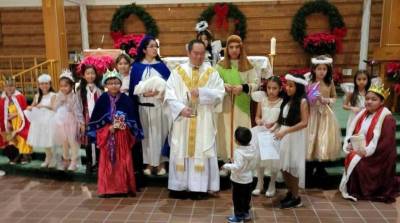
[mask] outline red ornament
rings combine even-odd
[[[228,30],[228,20],[227,16],[229,12],[229,8],[228,4],[224,3],[222,4],[215,4],[214,9],[214,10],[216,17],[216,27],[219,29],[223,29]]]

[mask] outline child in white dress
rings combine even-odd
[[[63,71],[60,77],[59,86],[60,84],[60,89],[57,94],[55,106],[56,112],[54,118],[54,141],[56,148],[63,148],[62,163],[61,169],[65,170],[76,171],[79,160],[79,151],[80,145],[79,140],[79,136],[83,134],[85,129],[83,116],[82,113],[82,107],[77,96],[73,90],[74,80],[70,71]]]
[[[266,90],[267,96],[262,99],[258,104],[255,121],[258,126],[262,126],[266,128],[266,131],[272,132],[277,127],[276,123],[278,119],[282,102],[282,84],[278,76],[273,76],[267,79]],[[258,177],[257,185],[255,189],[252,193],[254,195],[260,195],[261,191],[263,191],[264,185],[264,173],[267,168],[270,175],[270,180],[268,188],[265,194],[268,198],[274,196],[276,192],[275,185],[276,178],[279,171],[279,160],[261,160],[260,158],[257,170],[257,179]],[[266,148],[258,148],[261,150]]]
[[[309,112],[308,104],[305,98],[305,87],[307,84],[303,76],[296,76],[288,74],[284,77],[287,81],[286,88],[287,97],[283,101],[278,121],[280,126],[275,133],[275,137],[280,140],[280,167],[286,184],[288,189],[288,193],[284,199],[280,201],[280,208],[284,209],[303,206],[299,194],[299,187],[304,188],[305,186],[305,168],[307,128]]]
[[[46,74],[41,74],[38,79],[38,83],[39,87],[38,92],[34,97],[32,105],[30,106],[24,111],[25,115],[30,122],[29,132],[27,141],[29,145],[33,147],[33,149],[44,149],[46,154],[45,161],[41,165],[41,167],[54,167],[55,163],[51,161],[53,157],[52,150],[53,145],[52,130],[52,119],[54,115],[53,107],[55,102],[56,95],[53,90],[51,86],[51,79],[50,75]]]
[[[371,84],[371,79],[368,74],[366,70],[359,70],[355,75],[353,80],[354,84],[354,88],[353,92],[348,92],[347,91],[345,100],[343,104],[343,109],[350,111],[350,112],[347,123],[346,132],[357,113],[362,110],[365,106],[365,95]]]

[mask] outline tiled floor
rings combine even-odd
[[[224,223],[227,215],[231,214],[232,208],[230,191],[223,191],[216,197],[200,201],[169,199],[167,189],[158,187],[149,187],[133,198],[123,198],[101,199],[95,196],[96,185],[92,184],[88,185],[80,183],[55,181],[51,180],[34,180],[30,178],[12,176],[0,177],[0,222],[13,223],[27,222],[31,223],[40,222],[147,222],[182,222],[186,223],[213,222]],[[338,222],[344,223],[351,222],[400,222],[400,197],[395,204],[389,204],[366,202],[350,202],[342,199],[336,191],[307,190],[302,196],[304,207],[292,210],[281,210],[276,207],[279,197],[283,197],[284,191],[280,191],[279,196],[274,199],[268,199],[264,197],[253,198],[253,222],[301,222],[310,223],[319,222],[323,223]]]

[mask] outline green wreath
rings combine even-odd
[[[346,35],[347,30],[346,30],[342,15],[339,12],[337,8],[326,0],[315,0],[317,1],[309,2],[305,3],[297,12],[293,18],[292,22],[291,33],[293,39],[303,46],[304,39],[307,35],[306,32],[307,26],[306,21],[306,17],[311,14],[316,13],[321,13],[328,17],[331,33],[341,39]]]
[[[242,39],[243,41],[246,37],[247,31],[247,20],[245,15],[241,12],[237,6],[231,3],[217,3],[212,5],[211,5],[201,13],[200,17],[198,18],[198,22],[202,21],[206,21],[210,23],[212,19],[216,14],[220,13],[223,8],[227,9],[227,13],[225,10],[225,13],[227,18],[225,19],[232,18],[235,26],[235,29],[234,34],[239,35]]]
[[[155,20],[153,18],[143,7],[135,5],[136,4],[132,4],[130,5],[122,6],[114,13],[111,24],[111,32],[114,33],[119,33],[124,34],[124,21],[132,14],[136,15],[143,22],[146,29],[146,33],[153,36],[153,37],[157,37],[159,33],[158,27]]]

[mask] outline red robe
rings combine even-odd
[[[115,137],[116,159],[114,164],[111,163],[108,151],[108,139],[111,133],[109,132],[110,124],[108,124],[98,130],[97,131],[97,144],[100,150],[98,177],[98,194],[104,195],[105,194],[118,194],[135,193],[136,191],[134,172],[132,162],[131,148],[135,142],[135,138],[127,127],[125,130],[115,130]]]
[[[396,131],[396,122],[392,115],[387,115],[384,119],[381,130],[380,137],[377,144],[375,152],[370,156],[362,158],[355,167],[352,172],[347,183],[347,190],[350,195],[360,200],[366,200],[386,202],[395,202],[395,198],[399,195],[400,185],[399,177],[396,177],[396,161],[397,157],[395,133]]]
[[[26,109],[28,105],[25,96],[18,91],[16,90],[11,99],[12,99],[17,108],[21,113],[19,111],[19,116],[23,118],[25,120],[21,129],[17,134],[18,135],[24,139],[27,140],[30,124],[23,112]],[[8,105],[6,102],[10,99],[7,99],[7,97],[4,92],[2,93],[0,100],[0,132],[4,132],[6,131],[6,127],[5,122],[7,121],[8,117]],[[4,148],[8,143],[5,139],[4,140],[1,134],[0,135],[0,148]]]

